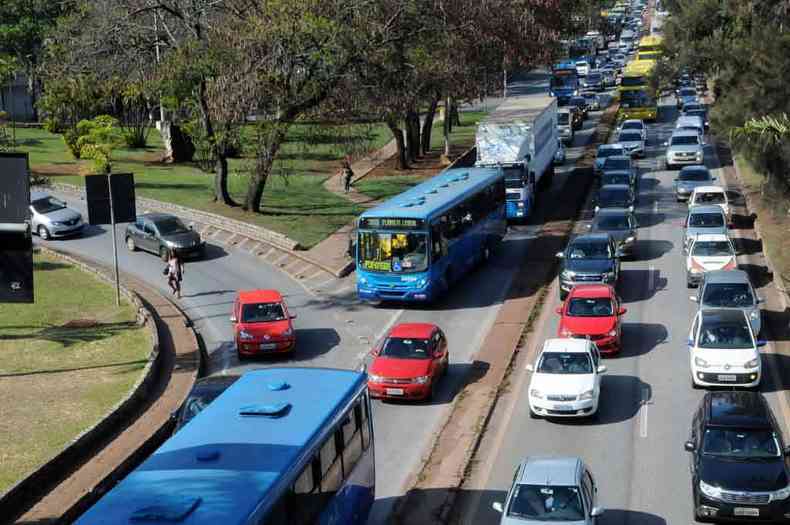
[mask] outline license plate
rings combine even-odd
[[[275,343],[265,343],[260,345],[260,349],[263,350],[273,350],[277,348],[277,344]]]
[[[386,391],[387,395],[402,395],[404,394],[404,390],[399,388],[387,388]]]
[[[735,516],[739,516],[758,517],[759,515],[759,508],[747,508],[735,507],[733,512]]]
[[[736,381],[736,376],[734,375],[727,375],[721,374],[717,376],[718,381],[727,382],[732,382]]]
[[[567,410],[569,409],[568,405],[562,404],[554,404],[553,407],[554,410]]]

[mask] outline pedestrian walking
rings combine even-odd
[[[181,297],[181,283],[183,279],[184,271],[184,263],[174,250],[170,250],[167,265],[163,272],[167,277],[168,284],[171,289],[172,293],[180,299]]]
[[[345,193],[348,193],[350,191],[354,174],[351,166],[350,157],[346,156],[343,162],[343,172]]]

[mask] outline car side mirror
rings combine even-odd
[[[556,253],[556,257],[561,259],[565,257],[564,252],[560,252],[562,251]]]
[[[623,307],[620,307],[617,312],[619,316],[625,315],[627,312],[627,308]]]
[[[756,345],[758,347],[763,347],[767,345],[767,341],[765,340],[757,340]]]
[[[591,511],[590,516],[593,517],[597,517],[601,516],[604,512],[604,509],[601,507],[594,507]]]
[[[673,178],[674,182],[678,182],[679,180],[679,178],[674,178],[674,180]]]
[[[689,296],[689,299],[693,302],[698,302],[698,298],[699,297],[691,295],[693,296]]]
[[[717,180],[717,177],[711,177],[713,178],[710,180],[715,181]]]
[[[370,350],[369,355],[373,357],[377,357],[379,355],[380,351],[381,350],[377,347],[375,347]]]
[[[765,302],[765,299],[763,297],[759,297],[758,295],[757,300],[757,304],[761,304]]]
[[[790,456],[790,446],[786,446],[783,451],[785,456]]]
[[[602,374],[608,371],[607,367],[605,365],[601,365],[597,367],[597,373]]]
[[[292,320],[297,318],[297,314],[290,314],[288,318]]]
[[[525,365],[525,370],[529,372],[534,372],[534,365],[530,363]]]
[[[666,141],[665,141],[661,144],[665,147],[669,146],[668,145],[668,142]]]
[[[687,341],[687,345],[690,347],[691,347],[695,344],[694,343],[693,339],[688,339]]]
[[[503,504],[500,502],[493,502],[492,504],[492,508],[496,511],[500,513],[503,513]]]
[[[588,224],[585,226],[589,229],[592,229],[593,225],[592,224]]]
[[[689,452],[694,452],[696,448],[695,443],[692,441],[686,441],[684,445],[684,449]]]
[[[562,309],[563,311],[562,307],[558,307],[555,309],[555,313],[558,314],[562,315],[560,314],[562,314]]]
[[[231,315],[229,318],[230,322],[233,323],[237,323],[238,321],[237,317],[235,315]]]

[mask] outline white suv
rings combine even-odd
[[[689,335],[690,365],[693,388],[720,386],[758,387],[761,379],[761,360],[758,348],[765,345],[764,341],[756,339],[748,319],[742,310],[724,309],[706,309],[698,312],[695,317]]]
[[[663,144],[667,147],[666,154],[666,168],[670,169],[680,165],[685,165],[704,164],[704,156],[703,141],[699,134],[693,131],[683,130],[676,130],[672,135],[668,141]]]
[[[691,288],[697,286],[701,281],[705,272],[716,270],[733,270],[737,268],[736,253],[731,241],[727,235],[721,234],[701,234],[690,239],[686,261],[687,286]]]
[[[689,208],[700,205],[715,205],[720,207],[725,214],[728,221],[731,221],[731,211],[725,189],[719,186],[697,186],[692,192],[688,200],[688,204]]]
[[[530,363],[526,368],[533,373],[529,388],[530,416],[534,418],[542,416],[547,417],[591,417],[596,415],[598,408],[602,374],[606,372],[606,367],[600,364],[600,354],[596,345],[588,339],[567,338],[569,339],[550,339],[546,340],[534,367]]]

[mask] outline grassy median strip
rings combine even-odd
[[[136,309],[126,301],[116,309],[113,287],[55,257],[38,254],[34,256],[35,272],[35,305],[0,304],[0,437],[0,494],[53,456],[78,435],[101,419],[113,406],[125,397],[146,366],[151,349],[151,342],[146,328],[136,325]]]

